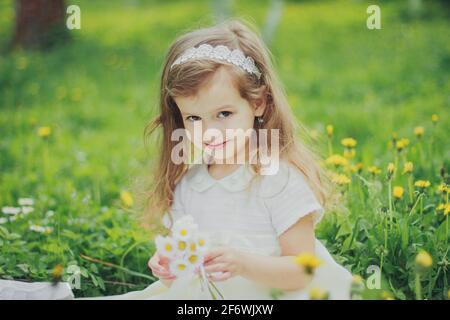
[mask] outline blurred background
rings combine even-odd
[[[135,218],[137,193],[136,182],[146,176],[156,158],[156,143],[143,144],[143,131],[147,122],[158,113],[157,102],[160,72],[166,51],[175,37],[186,31],[236,16],[246,18],[259,28],[274,57],[274,62],[296,115],[309,131],[305,139],[326,158],[340,153],[349,166],[344,168],[330,159],[334,173],[347,176],[351,181],[335,180],[342,193],[342,206],[331,211],[318,230],[318,236],[342,264],[365,279],[368,265],[382,265],[382,289],[365,291],[363,297],[409,299],[417,298],[415,257],[419,249],[426,249],[433,259],[433,266],[423,278],[421,296],[431,299],[447,299],[449,294],[448,209],[449,129],[450,6],[448,2],[427,0],[383,1],[270,0],[260,1],[186,1],[116,0],[112,1],[0,0],[0,229],[0,278],[27,281],[48,281],[71,278],[70,265],[80,269],[81,286],[73,290],[76,296],[111,295],[144,288],[154,280],[146,264],[153,251],[153,233],[142,228]],[[399,174],[390,182],[404,187],[405,193],[394,205],[385,167],[390,161],[396,164]],[[369,30],[366,25],[367,7],[375,3],[381,8],[381,29]],[[66,23],[71,15],[66,10],[71,4],[80,7],[80,29],[68,29]],[[414,161],[414,171],[409,177],[401,172],[406,161]],[[382,226],[386,223],[386,210],[396,216],[388,233]],[[427,191],[410,185],[419,179],[431,181]],[[357,141],[357,148],[347,145],[340,140],[350,137]],[[406,143],[399,150],[399,138]]]

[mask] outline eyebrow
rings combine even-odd
[[[213,111],[218,111],[222,109],[231,108],[235,106],[229,104],[225,104],[225,105],[220,106]],[[181,112],[181,114],[186,115],[193,115],[193,113],[189,113]]]

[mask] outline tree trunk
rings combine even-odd
[[[58,43],[68,39],[69,34],[65,24],[65,12],[66,8],[64,4],[64,0],[16,0],[16,22],[14,36],[11,45],[12,48],[22,47],[28,49],[43,49],[48,48]]]

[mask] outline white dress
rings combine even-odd
[[[170,211],[175,220],[184,214],[192,215],[200,230],[209,236],[210,246],[230,246],[241,250],[264,255],[279,256],[281,251],[277,237],[307,214],[313,214],[315,224],[319,222],[324,211],[302,174],[290,164],[281,160],[276,174],[262,176],[261,184],[252,185],[248,194],[245,189],[254,173],[246,163],[230,174],[218,181],[209,175],[207,164],[193,164],[175,188],[174,202]],[[278,299],[309,299],[310,290],[314,288],[329,293],[329,299],[349,299],[352,275],[348,270],[336,263],[322,243],[315,239],[315,255],[324,262],[316,269],[313,279],[306,288],[281,295]],[[125,294],[81,299],[211,299],[207,292],[202,291],[199,278],[189,279],[178,278],[172,283],[171,287],[167,287],[160,281],[156,281],[143,290],[130,292]],[[239,276],[235,276],[227,280],[214,283],[226,299],[272,299],[271,288]],[[162,222],[169,228],[169,219],[166,213]]]

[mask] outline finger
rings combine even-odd
[[[219,256],[223,254],[222,248],[215,248],[206,253],[204,257],[204,261],[206,262]]]
[[[218,276],[214,275],[215,276],[211,275],[210,274],[209,279],[213,281],[224,281],[229,279],[230,277],[231,279],[231,272],[227,271],[226,271],[219,275]]]
[[[152,269],[153,264],[154,266],[154,260],[155,262],[154,257],[151,257],[148,262],[148,267]]]
[[[169,263],[169,258],[164,256],[160,256],[159,261],[160,264],[165,264]]]
[[[205,262],[204,263],[203,265],[205,266],[218,263],[223,263],[227,261],[225,260],[223,255],[220,255],[216,257],[209,260]]]
[[[165,280],[175,280],[177,277],[175,275],[172,275],[164,277],[159,277],[160,279]]]
[[[156,271],[152,273],[154,274],[153,275],[157,276],[159,278],[167,278],[174,277],[174,276],[171,272],[167,271],[160,272]]]
[[[166,277],[171,275],[171,273],[167,271],[152,270],[152,273],[157,276],[160,277]]]
[[[205,271],[208,273],[217,272],[221,272],[225,271],[225,265],[223,264],[212,264],[214,265],[209,265],[205,267]]]
[[[155,261],[150,261],[148,265],[152,271],[164,272],[167,268],[163,268],[165,267],[159,264],[154,262]]]
[[[151,270],[154,271],[161,273],[166,273],[170,271],[169,267],[162,266],[158,264],[153,264],[153,262],[150,266]]]

